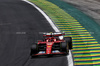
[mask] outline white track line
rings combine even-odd
[[[34,4],[30,2],[27,0],[21,0],[28,3],[37,9],[46,19],[50,24],[55,31],[56,32],[60,32],[60,31],[55,25],[49,17],[38,7]],[[68,62],[68,66],[74,66],[73,61],[71,50],[69,51],[69,55],[67,56]]]
[[[30,2],[27,0],[21,0],[24,1],[30,4],[36,8],[46,19],[50,24],[52,27],[56,32],[60,32],[56,26],[54,24],[50,18],[39,8],[34,4]]]

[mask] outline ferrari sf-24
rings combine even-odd
[[[31,57],[42,56],[47,56],[60,55],[64,55],[65,56],[69,54],[69,48],[71,50],[73,48],[72,45],[72,38],[70,37],[64,37],[65,33],[55,32],[57,33],[43,33],[43,37],[45,37],[41,40],[39,40],[31,46],[31,54],[30,52]]]

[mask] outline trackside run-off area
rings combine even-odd
[[[72,37],[73,41],[73,49],[72,53],[74,58],[74,65],[77,66],[100,66],[100,45],[93,36],[91,36],[90,32],[87,32],[89,31],[85,29],[83,25],[82,27],[82,23],[81,25],[80,22],[79,22],[69,14],[59,7],[51,2],[48,2],[53,0],[30,0],[28,0],[34,3],[35,4],[40,8],[51,18],[54,23],[59,29],[61,32],[65,32],[66,33],[65,37]]]

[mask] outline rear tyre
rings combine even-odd
[[[66,55],[69,54],[69,48],[67,43],[66,42],[62,42],[60,47],[61,51],[61,52],[65,52]]]
[[[31,51],[30,55],[32,56],[33,54],[37,54],[38,52],[38,45],[37,44],[33,44],[31,47]]]
[[[72,38],[70,37],[66,37],[64,38],[66,43],[68,43],[69,49],[73,49],[72,44]]]

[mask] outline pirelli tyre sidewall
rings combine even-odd
[[[73,49],[72,44],[72,37],[65,37],[64,39],[67,44],[68,42],[69,49]]]
[[[66,53],[64,54],[69,54],[69,50],[68,43],[64,42],[62,42],[60,46],[60,51]]]
[[[38,49],[38,44],[33,44],[31,47],[31,54],[30,52],[31,56],[33,54],[37,54],[39,52]]]

